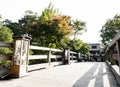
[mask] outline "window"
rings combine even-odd
[[[91,46],[92,49],[97,49],[97,46]]]

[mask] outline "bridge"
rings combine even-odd
[[[50,67],[48,68],[35,71],[29,72],[27,76],[23,77],[18,79],[18,78],[5,79],[1,81],[0,82],[0,87],[119,87],[117,82],[115,78],[107,66],[106,63],[102,62],[81,62],[79,63],[73,63],[69,65],[62,65],[55,67]]]
[[[106,53],[106,61],[104,62],[79,62],[81,59],[80,53],[78,52],[73,52],[68,48],[66,48],[63,50],[56,49],[43,47],[33,46],[29,46],[30,40],[29,42],[29,38],[20,37],[16,37],[13,44],[6,43],[2,42],[0,42],[0,46],[5,47],[12,47],[13,51],[13,52],[12,56],[5,56],[1,55],[0,58],[1,61],[7,60],[11,62],[9,66],[6,66],[0,67],[0,77],[2,78],[0,82],[0,87],[48,87],[119,87],[120,85],[120,77],[119,73],[120,69],[120,63],[119,58],[120,60],[119,54],[120,56],[119,47],[120,43],[119,42],[119,38],[118,38],[120,34],[114,38],[110,45],[107,49],[105,55]],[[42,51],[41,54],[44,50],[44,55],[31,55],[29,54],[29,50],[33,50]],[[35,65],[28,64],[28,61],[34,60],[38,61],[42,59],[47,61],[44,62],[46,63],[34,64]],[[113,46],[114,47],[116,46],[119,48],[113,50]],[[3,78],[7,76],[10,76],[10,78],[5,79]],[[10,65],[13,68],[9,68]]]

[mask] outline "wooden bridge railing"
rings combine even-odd
[[[35,70],[36,69],[45,68],[50,66],[54,66],[62,64],[70,64],[71,62],[75,62],[77,58],[77,53],[75,52],[73,52],[68,49],[62,50],[50,48],[44,47],[34,46],[30,46],[29,49],[31,50],[46,51],[47,53],[43,55],[29,55],[28,60],[31,61],[29,60],[43,59],[47,60],[47,63],[45,63],[30,65],[28,67],[28,71]],[[53,59],[59,60],[60,61],[56,61],[52,62],[52,58]],[[54,54],[51,53],[54,52]]]
[[[109,66],[109,67],[115,76],[119,84],[120,84],[120,33],[119,31],[110,43],[106,50],[105,57],[106,55],[106,61]]]
[[[62,57],[62,55],[52,55],[51,52],[59,52],[60,53],[64,51],[56,49],[55,49],[44,47],[34,46],[30,46],[29,49],[32,50],[44,51],[48,52],[46,54],[42,55],[29,55],[28,59],[30,60],[41,59],[46,59],[47,61],[46,60],[47,63],[38,64],[30,65],[29,66],[28,71],[35,70],[36,69],[43,68],[47,67],[51,65],[51,59],[55,59],[56,58],[57,59]],[[56,62],[56,64],[59,63],[57,64],[61,64],[61,62]]]
[[[0,61],[6,60],[10,60],[12,62],[11,65],[11,70],[9,70],[9,73],[11,73],[11,76],[14,77],[19,77],[27,75],[27,72],[33,70],[37,69],[44,68],[51,66],[53,66],[61,64],[69,64],[73,62],[75,62],[80,59],[80,53],[70,51],[70,49],[68,48],[66,48],[63,50],[56,49],[44,47],[34,46],[30,46],[30,41],[28,37],[15,37],[14,40],[13,44],[3,43],[5,42],[0,42],[0,47],[11,47],[13,50],[12,56],[0,55]],[[34,64],[32,65],[28,63],[32,60],[41,60],[39,59],[44,59],[48,62],[38,64]],[[45,54],[29,55],[29,50],[45,51],[43,52],[47,54]],[[8,75],[3,72],[2,73],[0,76],[1,78],[3,75],[4,73],[4,77],[6,75]],[[52,60],[58,60],[56,61],[52,62],[54,61]],[[1,74],[1,70],[0,72]]]
[[[12,56],[8,55],[6,55],[0,54],[0,77],[3,78],[7,75],[10,74],[10,70],[11,64],[12,60],[11,62],[12,58]],[[13,48],[13,45],[11,43],[7,43],[0,41],[0,48],[2,49],[9,48]],[[7,64],[6,66],[4,61],[6,61],[7,63]],[[8,65],[8,61],[10,61],[10,63]]]
[[[12,44],[11,43],[7,43],[0,41],[0,47],[4,48],[3,49],[7,47],[8,48],[12,48]],[[0,60],[11,60],[12,58],[12,56],[4,55],[1,54],[0,56]]]

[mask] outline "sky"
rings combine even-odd
[[[71,16],[72,20],[76,20],[77,19],[86,22],[87,32],[84,32],[83,35],[77,37],[79,38],[85,42],[90,43],[100,43],[101,40],[100,35],[100,31],[102,27],[105,23],[107,19],[113,18],[116,14],[120,14],[120,0],[0,0],[0,15],[1,15],[3,20],[5,19],[9,19],[13,21],[16,21],[22,17],[25,13],[25,11],[30,10],[34,11],[32,12],[36,12],[40,15],[41,13],[44,9],[46,7],[51,3],[55,6],[53,7],[60,10],[59,11],[62,15],[66,15]]]

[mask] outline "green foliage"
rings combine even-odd
[[[104,45],[106,47],[108,44],[113,38],[118,31],[119,33],[120,27],[120,15],[116,15],[112,18],[114,19],[111,19],[107,20],[103,27],[102,28],[100,32],[101,33],[100,35],[102,38],[103,47]]]
[[[81,48],[79,49],[82,54],[85,54],[89,56],[90,54],[89,49],[89,45],[87,43],[83,43]]]
[[[11,28],[14,34],[14,36],[22,36],[24,34],[28,34],[31,28],[31,26],[35,24],[36,22],[37,17],[37,13],[33,12],[29,10],[28,9],[25,13],[24,17],[18,20],[18,22],[13,22],[7,19],[4,21],[4,25],[10,28],[10,30]]]
[[[70,40],[70,43],[69,41],[68,45],[71,49],[73,51],[79,51],[83,54],[85,54],[89,56],[90,54],[89,49],[89,45],[88,44],[83,42],[82,40],[78,39],[72,39],[74,40]]]
[[[74,29],[74,34],[73,32],[74,36],[73,34],[74,38],[74,39],[79,35],[80,35],[84,32],[82,31],[86,31],[86,23],[82,21],[76,20],[74,20],[72,24],[72,25]]]
[[[2,22],[0,22],[0,41],[6,42],[9,43],[13,41],[12,34],[13,36],[12,30],[5,26],[4,27]],[[0,55],[8,55],[12,54],[12,50],[10,48],[0,47]],[[0,66],[4,67],[5,68],[10,69],[11,63],[11,61],[7,60],[3,60],[5,61],[0,61]]]
[[[84,46],[83,42],[80,40],[75,38],[79,35],[81,35],[82,32],[86,30],[86,23],[82,21],[76,20],[72,21],[70,16],[61,15],[58,11],[58,9],[54,9],[54,6],[50,3],[48,7],[47,7],[43,10],[41,15],[39,15],[36,13],[29,10],[25,12],[24,18],[23,16],[18,22],[11,22],[10,20],[6,20],[5,23],[5,25],[12,29],[14,36],[20,36],[24,34],[27,34],[32,37],[31,43],[32,45],[36,45],[46,47],[57,48],[64,49],[66,47],[70,46],[71,48],[71,50],[75,50],[79,51],[80,50],[82,46]],[[72,40],[69,38],[73,35],[74,35],[74,39]],[[32,52],[35,53],[35,52],[36,51]],[[83,53],[85,53],[84,51]],[[87,54],[87,51],[86,52]]]
[[[0,47],[0,55],[11,55],[12,54],[12,50],[10,48]]]
[[[0,40],[6,42],[12,42],[13,41],[12,37],[13,33],[12,32],[8,27],[2,26],[0,28]]]
[[[69,37],[69,35],[73,33],[73,27],[71,25],[71,18],[70,16],[66,16],[58,14],[58,10],[54,9],[52,5],[50,4],[48,7],[43,10],[42,15],[38,16],[37,13],[30,11],[31,10],[26,11],[26,12],[23,18],[19,19],[18,23],[16,22],[12,22],[8,20],[5,21],[5,25],[12,29],[13,33],[14,31],[14,36],[20,36],[24,34],[27,34],[32,37],[31,43],[35,45],[47,47],[60,48],[62,48],[62,43],[61,43],[64,38]]]
[[[58,9],[54,9],[54,6],[50,3],[48,7],[43,10],[42,14],[39,19],[42,21],[49,20],[53,18],[57,15],[58,15]]]
[[[4,27],[1,21],[0,26],[0,41],[7,42],[9,43],[13,41],[12,34],[13,36],[12,30],[5,26]],[[12,52],[11,49],[2,47],[0,47],[0,54],[3,54],[1,55],[5,54],[4,55],[9,54],[13,53]]]
[[[81,48],[83,44],[82,40],[78,39],[72,39],[74,40],[70,40],[70,42],[68,44],[69,47],[71,47],[71,50],[76,51],[77,51]]]
[[[35,22],[37,23],[31,27],[31,31],[29,33],[32,37],[32,39],[33,37],[32,42],[36,42],[37,45],[42,46],[51,47],[55,47],[55,48],[60,46],[60,43],[63,38],[64,40],[64,36],[65,38],[67,34],[68,36],[71,32],[72,28],[67,27],[63,26],[65,27],[63,29],[62,22],[65,21],[65,18],[63,21],[62,19],[58,17],[59,18],[50,19],[52,20],[47,20],[43,22],[37,21],[39,22]],[[66,22],[67,20],[71,20],[69,19],[67,19],[66,17]],[[62,15],[61,17],[63,17]]]

